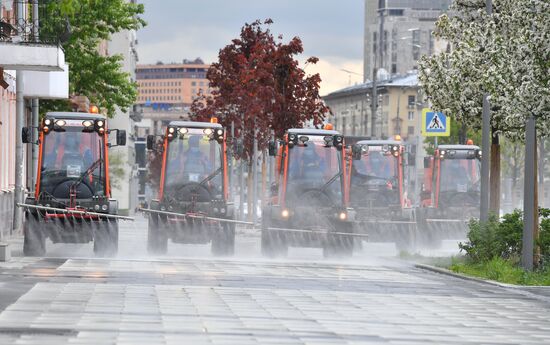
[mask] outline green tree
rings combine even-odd
[[[137,85],[130,80],[129,74],[121,70],[123,57],[119,55],[105,56],[100,50],[100,45],[111,38],[112,34],[125,30],[136,30],[146,25],[145,21],[138,16],[144,12],[144,6],[120,0],[62,0],[47,2],[46,14],[41,19],[41,36],[50,37],[55,35],[59,36],[65,53],[65,58],[69,68],[69,91],[71,95],[83,95],[88,97],[92,103],[104,110],[109,116],[113,116],[117,107],[124,111],[135,102],[137,95]],[[42,101],[42,111],[61,110],[66,110],[70,107],[66,101]],[[60,35],[59,27],[65,27],[66,32]]]

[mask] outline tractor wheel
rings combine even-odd
[[[352,236],[348,236],[344,234],[332,234],[328,233],[326,241],[323,247],[323,255],[328,258],[333,257],[349,257],[353,256],[354,242],[356,239]],[[337,224],[335,231],[345,233],[352,233],[352,224]]]
[[[159,216],[155,214],[150,214],[148,224],[148,237],[147,248],[149,254],[162,255],[166,254],[167,250],[168,242],[168,237],[166,232],[166,228],[163,226],[159,220]]]
[[[38,215],[29,212],[25,212],[25,218],[23,226],[24,238],[23,252],[25,256],[44,256],[46,252],[46,246],[45,242],[46,238],[41,225],[38,219]]]
[[[218,229],[214,230],[215,232],[212,237],[211,250],[213,255],[218,256],[230,256],[234,254],[235,242],[235,224],[223,222]]]
[[[261,234],[261,252],[263,256],[272,258],[282,256],[287,256],[288,252],[288,245],[286,241],[285,234],[279,231],[272,231],[268,229],[272,226],[271,211],[272,210],[264,209],[262,213]]]
[[[99,257],[113,257],[117,255],[118,249],[118,222],[114,221],[104,220],[105,221],[98,222],[94,231],[94,247],[93,247],[95,255]]]

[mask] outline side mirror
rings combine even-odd
[[[32,127],[23,127],[22,130],[22,142],[26,144],[31,143],[32,143]]]
[[[273,156],[272,157],[276,156],[277,146],[275,141],[270,141],[269,144],[268,148],[269,156]]]
[[[153,150],[154,148],[155,140],[155,136],[153,135],[148,135],[147,137],[146,144],[147,150]]]
[[[116,140],[117,146],[125,146],[126,144],[126,131],[124,130],[117,130]]]
[[[361,160],[362,150],[361,145],[353,145],[352,148],[352,159],[355,160]]]

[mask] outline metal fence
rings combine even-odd
[[[58,7],[51,4],[52,0],[0,0],[0,42],[7,42],[23,44],[36,43],[52,45],[58,45],[70,37],[70,26],[66,17],[61,16],[57,9]]]
[[[14,193],[11,191],[0,191],[0,240],[8,238],[11,234],[11,230],[13,226],[13,217],[14,197]]]

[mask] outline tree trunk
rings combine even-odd
[[[247,185],[247,217],[249,222],[253,222],[253,179],[254,181],[253,172],[253,166],[252,159],[247,162],[248,164]]]
[[[267,155],[265,150],[263,150],[262,153],[262,159],[261,172],[262,176],[261,187],[261,193],[260,197],[262,201],[262,206],[266,197],[267,179],[267,166],[266,162],[268,155]]]
[[[498,134],[493,133],[492,140],[491,150],[490,165],[490,200],[489,211],[494,214],[499,215],[500,209],[501,187],[501,183],[500,179],[501,175],[500,152],[500,147],[499,138]]]

